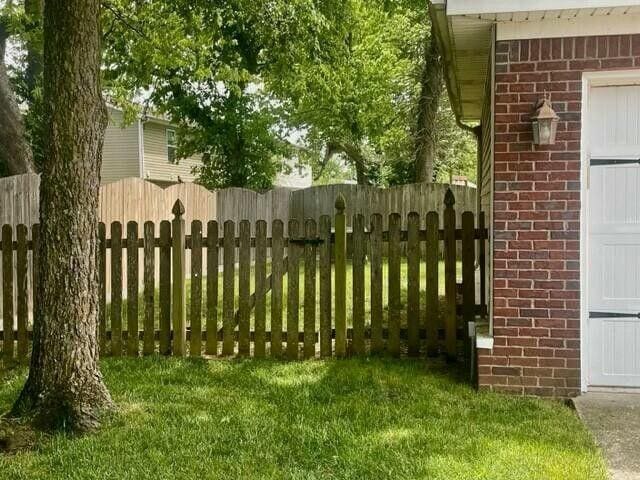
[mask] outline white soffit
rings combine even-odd
[[[573,36],[611,35],[640,33],[640,0],[432,0],[430,10],[438,28],[438,35],[447,65],[447,82],[454,109],[459,119],[466,121],[477,121],[481,116],[483,97],[491,46],[492,26],[496,29],[496,41],[533,38],[555,38]]]

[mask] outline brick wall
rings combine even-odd
[[[576,395],[580,387],[579,255],[581,88],[582,71],[640,68],[640,35],[501,41],[496,44],[495,113],[494,252],[493,308],[494,349],[478,351],[478,380],[481,388],[524,394],[564,397]],[[531,118],[535,104],[545,93],[549,94],[554,108],[560,117],[556,144],[549,146],[532,145]]]

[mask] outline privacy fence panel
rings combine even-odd
[[[269,219],[226,220],[221,226],[216,220],[192,219],[179,199],[173,206],[173,220],[100,223],[98,230],[99,342],[101,355],[249,356],[294,359],[351,355],[430,356],[443,355],[453,360],[469,354],[468,332],[478,317],[487,314],[483,296],[477,294],[485,276],[484,263],[476,260],[486,249],[487,233],[484,216],[465,211],[458,222],[453,191],[448,190],[441,211],[392,212],[388,215],[356,213],[348,217],[349,203],[341,193],[333,200],[334,210],[315,219]],[[18,225],[16,229],[7,224],[2,227],[0,250],[2,258],[2,357],[5,362],[27,361],[32,334],[33,284],[27,279],[37,277],[38,226]]]

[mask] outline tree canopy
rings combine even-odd
[[[425,56],[431,37],[427,5],[420,0],[150,0],[143,2],[107,0],[103,2],[103,70],[105,91],[110,102],[124,109],[128,121],[148,111],[163,113],[178,125],[178,157],[202,154],[205,163],[198,173],[199,181],[209,188],[240,186],[258,189],[269,188],[281,164],[310,164],[318,183],[348,179],[383,185],[405,183],[419,179],[415,162],[421,141],[433,142],[432,161],[436,179],[447,179],[451,173],[475,177],[473,136],[457,128],[439,77],[432,77],[439,87],[429,93],[436,106],[425,125],[418,125],[425,92],[425,77],[441,67]],[[25,52],[11,74],[19,100],[30,107],[25,125],[37,160],[38,156],[39,96],[38,71],[30,62],[39,45],[38,23],[28,11],[30,0],[25,0],[15,36]]]

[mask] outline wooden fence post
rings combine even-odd
[[[186,334],[186,297],[185,278],[186,274],[185,267],[185,222],[183,216],[185,212],[184,206],[180,200],[176,200],[172,210],[174,217],[172,224],[172,267],[173,272],[172,285],[172,306],[171,310],[172,314],[173,334],[173,354],[177,356],[185,356]]]
[[[445,195],[444,201],[445,205],[444,216],[444,251],[445,273],[445,297],[446,301],[445,318],[445,336],[446,352],[448,360],[452,361],[456,359],[457,355],[457,329],[456,306],[456,296],[457,292],[456,281],[456,241],[455,236],[456,220],[454,207],[455,199],[453,192],[449,188]]]
[[[344,357],[346,354],[346,335],[347,331],[346,326],[346,219],[344,211],[346,206],[344,196],[340,193],[335,202],[336,213],[335,216],[335,251],[334,253],[335,263],[335,351],[336,357]]]

